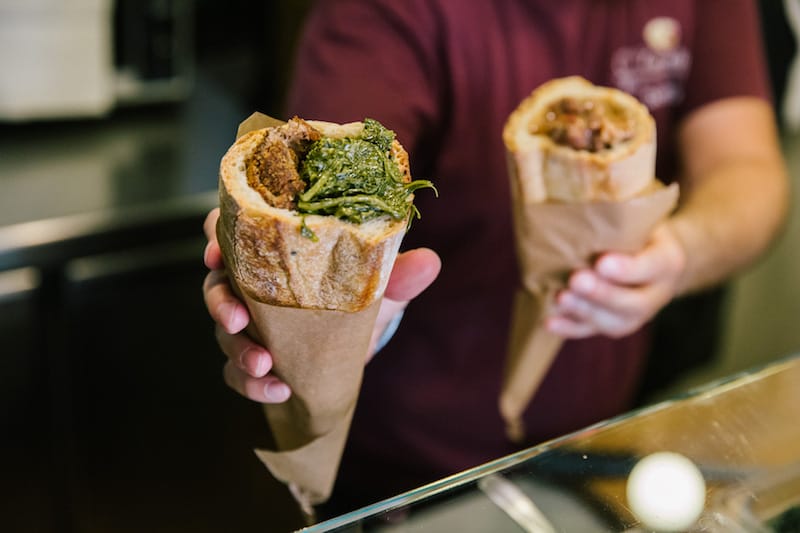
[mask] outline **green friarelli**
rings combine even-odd
[[[401,170],[392,156],[391,146],[394,140],[394,133],[373,119],[365,119],[362,136],[355,138],[324,138],[311,144],[300,166],[300,177],[306,184],[306,189],[298,195],[297,210],[305,214],[332,215],[355,224],[385,215],[398,219],[408,218],[411,212],[418,214],[411,201],[411,194],[419,188],[434,188],[429,180],[418,180],[404,184]]]

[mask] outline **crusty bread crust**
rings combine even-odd
[[[581,77],[573,76],[549,81],[532,92],[510,115],[504,128],[503,136],[516,194],[526,203],[553,201],[577,202],[588,201],[618,201],[631,198],[648,189],[653,182],[656,150],[655,122],[645,106],[629,94],[616,89],[596,86]],[[565,97],[588,98],[607,101],[626,110],[633,118],[635,129],[633,138],[611,149],[598,152],[591,152],[557,144],[546,135],[530,133],[530,124],[540,119],[550,105]]]
[[[221,212],[217,227],[217,234],[228,272],[240,290],[256,301],[273,305],[354,312],[366,308],[382,295],[408,222],[385,216],[357,225],[331,216],[301,215],[294,211],[272,207],[247,184],[246,168],[249,157],[267,133],[267,128],[243,134],[229,149],[222,159],[219,177],[220,206]],[[335,124],[316,121],[307,121],[327,138],[359,135],[363,128],[363,123]],[[406,180],[410,180],[407,153],[396,140],[392,150]],[[300,234],[303,223],[319,238],[315,241]]]

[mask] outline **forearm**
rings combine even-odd
[[[779,154],[754,156],[746,154],[720,163],[704,170],[704,175],[690,179],[682,192],[684,200],[670,222],[686,253],[686,268],[681,278],[678,293],[683,294],[704,288],[721,282],[750,265],[766,251],[782,228],[788,211],[789,189],[786,172]]]
[[[704,288],[721,282],[751,264],[763,254],[774,240],[784,223],[788,209],[789,184],[778,139],[774,113],[768,102],[753,96],[720,100],[701,107],[685,118],[678,132],[678,140],[683,166],[680,207],[669,222],[684,249],[686,264],[677,289],[678,295]]]

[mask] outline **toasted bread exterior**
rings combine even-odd
[[[272,207],[254,190],[248,186],[246,172],[248,158],[271,128],[245,133],[232,145],[222,159],[219,173],[220,215],[217,227],[217,235],[228,272],[239,289],[256,301],[273,305],[317,309],[326,309],[352,312],[362,310],[382,296],[408,222],[384,216],[359,224],[344,221],[332,216],[302,215],[292,210]],[[315,121],[307,121],[326,137],[357,136],[363,128],[363,123],[337,124]],[[396,140],[393,147],[394,160],[398,162],[406,180],[410,181],[408,155]],[[314,241],[301,232],[303,224],[318,238]]]
[[[573,76],[549,81],[532,92],[510,115],[504,128],[503,137],[507,152],[507,158],[516,195],[526,203],[553,201],[573,202],[596,201],[619,201],[629,199],[648,189],[654,179],[656,144],[655,122],[645,106],[632,96],[617,89],[596,86],[581,77]],[[632,117],[635,127],[633,138],[610,149],[597,152],[578,150],[555,142],[548,136],[531,132],[531,124],[542,117],[550,105],[565,97],[585,98],[605,101],[625,110]]]

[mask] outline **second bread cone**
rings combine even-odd
[[[597,255],[610,251],[631,252],[641,249],[657,224],[669,214],[677,203],[678,189],[675,184],[665,188],[655,177],[655,124],[646,107],[631,96],[616,89],[596,86],[581,78],[572,76],[547,82],[531,93],[509,116],[503,134],[509,169],[516,246],[521,275],[521,286],[515,298],[506,367],[499,402],[499,408],[511,439],[520,442],[525,433],[522,416],[564,342],[545,328],[545,320],[558,292],[564,288],[570,272],[591,266]]]

